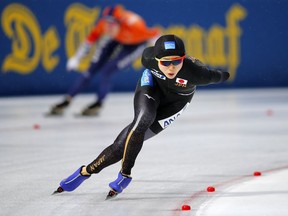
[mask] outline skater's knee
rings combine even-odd
[[[142,111],[142,116],[140,111],[140,114],[141,118],[139,124],[141,126],[145,128],[145,131],[152,125],[155,120],[156,116],[156,113],[154,109],[152,110],[147,108]]]
[[[136,122],[133,129],[136,135],[137,134],[145,134],[145,133],[149,128],[152,123],[153,123],[154,119],[146,117],[142,117],[140,121],[136,121]]]

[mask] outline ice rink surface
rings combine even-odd
[[[184,215],[209,216],[252,216],[256,215],[281,216],[288,214],[288,89],[269,88],[263,89],[212,90],[201,90],[197,91],[190,105],[177,121],[157,136],[145,142],[132,171],[133,180],[127,189],[113,200],[104,201],[109,190],[108,183],[116,179],[121,164],[117,163],[94,175],[73,192],[51,195],[61,180],[74,172],[77,168],[94,160],[103,149],[112,143],[118,134],[133,118],[133,94],[110,94],[100,116],[91,118],[77,116],[81,109],[94,100],[94,95],[79,95],[63,117],[44,117],[50,106],[62,100],[61,96],[21,97],[17,98],[0,98],[0,164],[1,168],[0,187],[0,216],[11,216],[61,216],[98,216],[180,216]],[[191,206],[191,210],[185,212],[181,208],[183,204]],[[208,186],[214,187],[216,192],[206,192]],[[255,171],[261,172],[262,176],[253,176]]]

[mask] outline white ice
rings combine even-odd
[[[198,90],[189,106],[177,121],[156,137],[144,143],[132,172],[133,181],[126,190],[113,200],[104,201],[109,190],[108,183],[116,179],[121,163],[114,164],[89,179],[73,192],[51,195],[61,180],[69,175],[82,165],[93,161],[104,148],[112,143],[118,134],[133,119],[133,93],[110,94],[100,116],[91,118],[77,116],[81,109],[94,100],[94,95],[79,95],[63,117],[47,117],[43,115],[54,104],[62,100],[61,96],[0,98],[0,215],[7,216],[53,216],[96,215],[111,216],[175,216],[179,215],[222,216],[287,215],[288,209],[288,93],[288,88],[270,88],[266,89],[254,89]],[[181,211],[183,203],[192,206],[190,211]],[[213,194],[206,191],[207,186],[214,186],[216,190]],[[253,176],[254,171],[262,171],[262,176]],[[34,125],[39,125],[40,129],[35,129]]]

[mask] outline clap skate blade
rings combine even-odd
[[[106,197],[106,200],[109,200],[115,198],[118,194],[116,191],[112,190],[111,189]]]
[[[52,195],[58,194],[64,192],[64,189],[62,187],[58,187],[57,190],[52,193]]]

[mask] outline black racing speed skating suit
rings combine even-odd
[[[121,160],[122,158],[122,168],[121,172],[125,175],[130,175],[137,156],[141,149],[144,141],[152,137],[160,132],[170,125],[184,110],[189,104],[195,91],[197,85],[205,85],[223,82],[229,78],[229,73],[213,69],[209,69],[198,60],[191,57],[185,57],[182,68],[174,79],[169,79],[159,70],[157,61],[155,60],[152,47],[149,47],[144,50],[142,57],[142,63],[146,69],[144,71],[141,78],[138,82],[134,97],[134,117],[133,122],[123,129],[116,139],[113,144],[108,147],[91,163],[87,167],[88,173],[98,173],[104,168]]]

